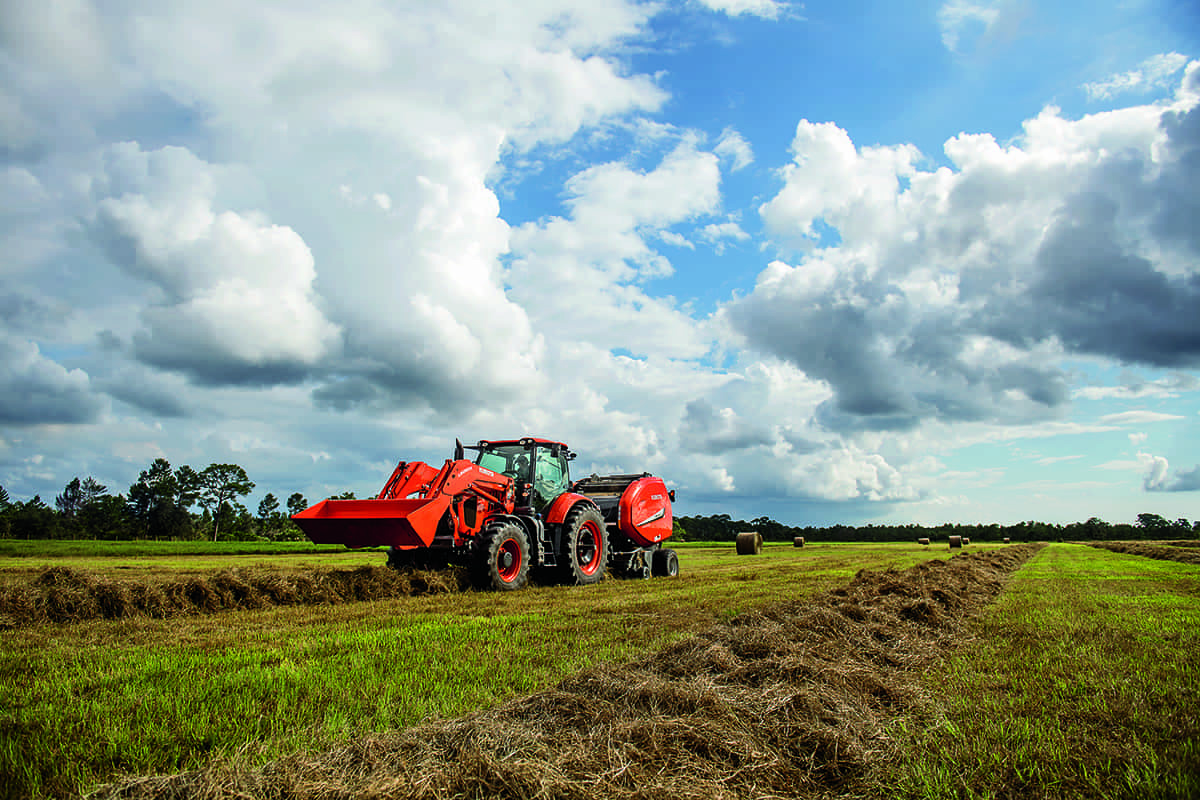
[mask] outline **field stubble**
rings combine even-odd
[[[718,604],[717,621],[633,661],[601,663],[574,673],[556,686],[457,719],[435,720],[400,730],[358,736],[324,753],[299,753],[250,770],[237,759],[169,777],[137,779],[105,788],[103,797],[269,797],[398,796],[420,798],[481,797],[659,797],[822,796],[861,786],[872,766],[896,756],[886,722],[901,710],[924,706],[919,670],[956,639],[968,615],[997,595],[1007,574],[1036,548],[1015,547],[1008,550],[920,563],[908,570],[862,571],[847,585],[827,594],[731,615]],[[505,676],[519,675],[520,667],[500,667]],[[769,559],[763,558],[754,569],[770,572]],[[734,574],[713,585],[737,585]]]
[[[624,661],[765,603],[812,595],[847,581],[860,567],[904,567],[949,553],[910,545],[870,546],[818,545],[799,550],[769,546],[762,557],[738,558],[730,546],[681,547],[683,573],[677,580],[607,581],[595,587],[536,587],[506,595],[472,592],[316,606],[274,606],[158,619],[140,613],[123,619],[25,626],[0,633],[0,683],[5,689],[0,742],[0,783],[12,796],[72,796],[116,775],[168,772],[230,758],[252,765],[303,748],[331,747],[363,733],[385,731],[433,718],[455,716],[551,685],[574,672],[599,663]],[[103,558],[82,574],[86,582],[119,580]],[[172,554],[161,574],[166,583],[174,582],[187,560]],[[283,558],[279,573],[293,573],[290,557]]]

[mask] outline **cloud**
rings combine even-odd
[[[859,148],[834,124],[799,123],[783,189],[759,208],[768,230],[782,245],[806,254],[798,261],[775,260],[760,274],[753,291],[725,305],[723,316],[748,347],[786,360],[833,388],[834,395],[817,413],[830,430],[904,430],[929,420],[1011,423],[1050,419],[1062,413],[1070,397],[1060,355],[1096,356],[1127,364],[1184,369],[1200,365],[1200,242],[1179,214],[1200,202],[1200,111],[1189,83],[1200,70],[1192,64],[1178,100],[1169,106],[1141,106],[1068,121],[1053,107],[1025,123],[1025,135],[1003,148],[989,135],[960,134],[944,146],[954,166],[923,171],[920,154],[908,146]]]
[[[788,10],[790,4],[781,0],[696,0],[699,4],[713,11],[721,12],[733,16],[749,15],[771,19],[775,19]]]
[[[713,152],[725,160],[731,161],[731,170],[736,172],[750,165],[754,160],[753,151],[748,141],[735,129],[728,127],[723,130]]]
[[[1169,88],[1174,83],[1176,74],[1188,64],[1188,57],[1175,52],[1151,56],[1141,63],[1138,68],[1124,73],[1113,75],[1103,80],[1084,84],[1083,88],[1090,100],[1107,100],[1126,93],[1142,93]]]
[[[679,432],[681,446],[686,450],[718,455],[726,452],[774,443],[774,438],[768,430],[745,421],[731,408],[716,409],[705,400],[695,400],[687,404]]]
[[[187,374],[204,383],[272,383],[296,380],[338,348],[339,330],[319,310],[313,288],[315,272],[312,254],[295,230],[266,222],[260,215],[214,210],[215,181],[209,167],[185,149],[171,147],[144,153],[136,144],[121,144],[109,149],[106,172],[98,181],[106,188],[98,202],[92,233],[120,268],[157,286],[160,296],[140,314],[145,327],[134,335],[134,353],[146,363]]]
[[[0,423],[21,426],[47,424],[81,424],[96,421],[104,410],[103,404],[93,391],[86,373],[78,369],[69,370],[43,355],[35,343],[0,333]]]
[[[1180,416],[1145,410],[1135,410],[1105,415],[1100,420],[1105,423],[1119,425],[1139,425],[1165,421],[1177,421],[1185,418]]]
[[[974,2],[970,0],[948,0],[938,11],[937,18],[943,44],[949,51],[957,53],[965,46],[964,40],[974,41],[987,32],[996,22],[1000,15],[1000,10],[997,2]]]
[[[694,139],[684,137],[651,171],[639,171],[619,162],[599,164],[574,175],[566,182],[569,218],[555,217],[522,225],[511,236],[511,262],[507,277],[511,298],[527,310],[538,329],[553,333],[571,329],[573,341],[645,355],[652,352],[671,357],[699,358],[712,347],[711,335],[669,298],[655,297],[643,287],[647,282],[673,273],[671,261],[647,245],[650,238],[671,239],[664,230],[675,224],[711,215],[719,206],[720,172],[716,155],[697,149]],[[553,286],[553,303],[544,301],[547,286]]]
[[[1143,486],[1146,491],[1155,492],[1173,492],[1200,491],[1200,464],[1189,470],[1176,470],[1172,475],[1169,471],[1169,464],[1166,458],[1139,452],[1138,459],[1144,470]]]
[[[1174,397],[1183,392],[1195,391],[1200,385],[1200,378],[1187,373],[1175,372],[1163,378],[1152,380],[1145,380],[1132,373],[1122,374],[1119,386],[1088,386],[1075,390],[1074,396],[1087,399],[1121,398],[1119,399],[1166,398]]]

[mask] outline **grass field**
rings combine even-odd
[[[802,549],[772,544],[758,557],[737,557],[732,545],[679,545],[682,574],[676,580],[608,581],[593,587],[534,587],[509,595],[473,592],[338,606],[276,608],[161,620],[140,619],[43,626],[0,633],[0,686],[4,688],[0,781],[15,796],[67,796],[122,774],[166,772],[197,766],[214,757],[238,757],[252,764],[296,749],[327,746],[361,733],[408,725],[431,716],[453,716],[543,687],[590,664],[625,660],[742,611],[784,599],[802,598],[846,582],[860,569],[900,568],[951,553],[942,546],[813,544]],[[159,555],[131,555],[113,547],[99,556],[25,553],[0,566],[26,575],[69,558],[72,568],[140,578],[228,566],[250,557],[257,568],[296,569],[297,554],[201,556],[170,550]],[[312,556],[325,566],[334,558],[379,562],[380,553]]]
[[[28,580],[46,568],[59,567],[82,570],[109,577],[142,580],[157,577],[177,577],[223,569],[239,568],[292,569],[298,570],[347,568],[385,561],[386,555],[380,550],[352,551],[338,545],[315,545],[310,543],[232,542],[28,541],[0,540],[0,586]]]
[[[926,798],[1200,798],[1200,566],[1155,560],[1062,543],[1048,547],[1026,565],[977,625],[976,640],[953,654],[927,682],[944,709],[944,716],[922,731],[914,721],[906,721],[909,757],[889,776],[880,796]]]
[[[535,587],[509,595],[470,592],[336,606],[272,608],[160,620],[140,619],[43,626],[0,632],[0,785],[10,796],[72,796],[120,775],[172,772],[222,760],[253,767],[290,751],[319,749],[431,718],[455,716],[537,690],[596,662],[625,662],[746,610],[813,595],[847,583],[860,569],[903,568],[951,552],[914,545],[811,544],[803,549],[772,545],[759,557],[737,557],[731,545],[681,545],[681,577],[633,582],[608,580],[596,587]],[[1011,797],[1197,797],[1200,785],[1200,568],[1071,545],[1051,545],[1025,565],[958,647],[925,674],[929,716],[897,718],[891,732],[901,756],[854,793],[910,798]],[[197,568],[189,555],[170,552],[136,557],[139,577]],[[73,555],[81,569],[114,570],[132,556],[113,551],[102,558]],[[258,568],[296,569],[296,553],[260,559]],[[39,556],[26,553],[17,569],[25,573]]]

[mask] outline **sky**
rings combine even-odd
[[[159,457],[176,466],[239,463],[256,484],[249,509],[264,495],[375,495],[399,460],[444,461],[462,441],[538,436],[567,442],[578,454],[572,474],[653,471],[677,491],[676,515],[768,516],[792,525],[1103,520],[1133,523],[1139,513],[1200,518],[1200,5],[1176,0],[859,2],[557,0],[390,2],[56,0],[0,3],[0,482],[13,500],[53,499],[73,477],[93,477],[117,494]]]

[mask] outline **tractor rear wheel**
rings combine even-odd
[[[510,522],[494,522],[487,525],[477,538],[472,560],[472,578],[476,588],[503,591],[519,590],[527,583],[530,565],[529,546],[526,534],[517,524]]]
[[[677,554],[673,549],[661,549],[654,551],[652,559],[652,572],[655,577],[676,577],[679,573],[679,566]]]
[[[581,503],[569,512],[563,524],[562,549],[562,576],[565,583],[577,585],[587,585],[597,583],[604,577],[608,558],[608,540],[606,524],[599,510],[593,506]]]

